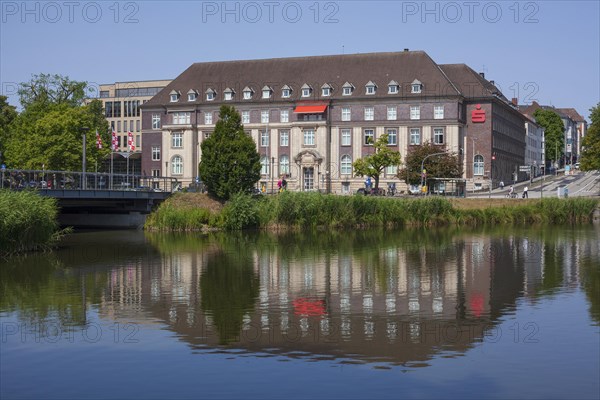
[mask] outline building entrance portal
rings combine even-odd
[[[314,168],[312,167],[304,167],[303,170],[303,191],[310,191],[314,190]]]

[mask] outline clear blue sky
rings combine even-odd
[[[191,1],[81,1],[29,2],[1,0],[0,77],[3,92],[16,105],[15,86],[38,73],[57,73],[96,84],[124,81],[174,78],[194,62],[350,53],[411,50],[425,50],[437,63],[465,63],[497,83],[508,98],[518,97],[522,104],[533,100],[558,107],[574,107],[588,120],[589,108],[600,102],[600,1],[459,1],[453,2],[391,1],[257,1],[253,2]]]

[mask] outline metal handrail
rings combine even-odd
[[[31,189],[46,190],[78,190],[95,191],[99,190],[122,191],[156,191],[173,192],[178,190],[180,186],[179,181],[172,177],[158,177],[141,175],[87,172],[65,171],[43,170],[0,169],[0,188],[15,190]]]

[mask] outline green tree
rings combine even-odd
[[[202,152],[202,157],[199,167],[199,173],[200,177],[206,185],[209,194],[221,200],[227,200],[233,195],[239,192],[250,192],[260,177],[260,157],[256,149],[255,142],[244,131],[239,113],[232,106],[221,106],[219,120],[216,124],[214,132],[209,138],[202,142],[201,148]]]
[[[446,147],[432,144],[426,141],[422,146],[412,146],[407,154],[405,162],[405,167],[398,172],[399,179],[404,180],[413,185],[421,183],[421,164],[425,158],[423,167],[427,172],[427,177],[444,178],[460,178],[463,174],[463,169],[458,155],[447,151]],[[447,153],[425,159],[426,157],[442,151]]]
[[[590,109],[591,114],[590,115],[591,124],[588,129],[585,136],[582,141],[582,152],[580,161],[582,170],[600,170],[600,102],[598,105]]]
[[[9,137],[10,131],[9,127],[13,120],[17,117],[17,113],[15,107],[8,104],[6,96],[0,96],[0,162],[4,161],[3,155],[5,152],[5,147]]]
[[[536,123],[543,127],[545,132],[545,149],[546,161],[552,160],[557,161],[561,158],[564,152],[564,125],[562,120],[556,112],[548,109],[538,109],[532,114],[536,120]]]
[[[51,170],[80,170],[82,162],[82,127],[89,127],[86,146],[86,155],[88,170],[94,170],[94,161],[98,162],[108,155],[110,139],[108,132],[109,126],[103,115],[102,102],[94,99],[83,106],[87,86],[85,82],[70,81],[68,77],[41,74],[33,76],[32,80],[20,85],[19,95],[23,110],[10,124],[10,134],[5,143],[5,156],[7,164],[12,168],[37,169],[44,167]],[[104,149],[96,149],[95,131],[101,135]]]
[[[401,163],[401,157],[399,152],[394,150],[388,146],[388,135],[383,133],[374,144],[374,153],[365,156],[355,161],[353,165],[355,175],[360,176],[371,176],[375,181],[375,190],[378,190],[380,176],[385,168],[391,166],[399,166]]]

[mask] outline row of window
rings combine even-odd
[[[124,132],[130,131],[131,132],[140,132],[140,124],[141,126],[140,120],[129,120],[131,121],[124,120],[122,126],[121,121],[112,121],[110,122],[111,126],[111,130],[119,133],[123,131]],[[135,123],[135,131],[134,128],[134,121]]]
[[[117,146],[119,147],[123,147],[127,146],[128,136],[117,136]],[[136,135],[135,138],[135,146],[139,149],[141,142],[141,137],[140,135]]]
[[[191,112],[175,112],[171,114],[172,116],[172,123],[176,125],[181,124],[185,124],[189,125],[191,122]],[[375,111],[373,106],[368,107],[364,107],[364,121],[375,121]],[[421,106],[410,106],[410,120],[417,120],[421,119]],[[351,120],[351,107],[341,107],[341,121],[347,122]],[[387,120],[397,120],[397,106],[387,106]],[[262,110],[261,113],[260,123],[266,124],[271,122],[271,110]],[[161,118],[160,114],[152,114],[152,129],[160,129],[161,125]],[[434,119],[444,119],[444,106],[434,106]],[[279,110],[279,123],[289,123],[289,110]],[[213,116],[213,112],[204,112],[204,125],[210,125],[214,123]],[[241,111],[242,124],[250,124],[250,111]],[[310,118],[305,119],[310,121]]]
[[[122,104],[123,106],[123,117],[138,117],[141,115],[140,102],[139,100],[134,100],[132,101],[108,101],[104,103],[105,113],[105,117],[108,118],[121,117]]]
[[[421,128],[417,127],[409,128],[409,145],[422,145],[422,137]],[[316,137],[314,129],[303,129],[303,146],[312,146],[316,145]],[[432,142],[437,145],[441,145],[445,143],[445,132],[443,127],[433,127]],[[340,129],[340,142],[341,146],[352,146],[352,129]],[[366,127],[363,131],[363,145],[372,145],[375,141],[375,129]],[[388,128],[384,131],[388,136],[388,145],[394,146],[398,144],[398,129],[394,128]],[[289,147],[290,129],[279,129],[279,146],[284,147]],[[171,136],[171,148],[183,148],[183,133],[179,132],[174,132]],[[261,130],[259,139],[260,147],[268,147],[270,140],[270,132],[267,130]],[[210,137],[208,133],[204,137],[206,138]],[[153,153],[153,160],[157,161]]]
[[[301,97],[307,98],[313,96],[314,92],[313,87],[306,83],[300,87],[301,93]],[[334,92],[334,87],[330,84],[326,83],[321,86],[321,97],[330,97]],[[365,85],[365,95],[373,95],[377,93],[378,86],[374,82],[370,81]],[[392,80],[387,84],[388,94],[398,94],[400,91],[400,86],[396,81]],[[355,90],[355,86],[347,81],[342,87],[342,96],[349,96],[353,94]],[[242,100],[248,100],[253,99],[255,92],[253,88],[246,86],[242,92]],[[281,89],[281,98],[291,98],[294,90],[290,85],[284,85]],[[272,87],[265,85],[262,89],[262,99],[272,99],[274,92]],[[226,88],[223,92],[223,99],[226,101],[231,101],[235,99],[235,91],[231,88]],[[411,93],[417,94],[422,92],[423,84],[419,81],[415,79],[411,85]],[[208,88],[205,92],[205,97],[206,101],[214,101],[217,96],[216,90],[212,88]],[[187,100],[190,102],[196,101],[199,95],[198,91],[191,89],[187,92]],[[180,92],[174,90],[170,92],[170,102],[178,102],[181,96]]]
[[[345,154],[340,157],[340,175],[352,175],[352,159],[350,155]],[[183,175],[183,161],[182,156],[176,155],[171,158],[171,175]],[[476,176],[484,176],[484,159],[482,155],[477,155],[474,157],[473,168],[473,174]],[[290,163],[288,155],[281,155],[279,158],[279,175],[286,175],[290,173]],[[260,161],[261,165],[261,175],[270,175],[270,163],[272,162],[269,157],[263,156]],[[385,174],[389,176],[395,176],[398,170],[398,166],[388,166],[385,170]],[[153,147],[152,149],[153,161],[160,161],[160,147]],[[154,159],[156,153],[157,160]]]

